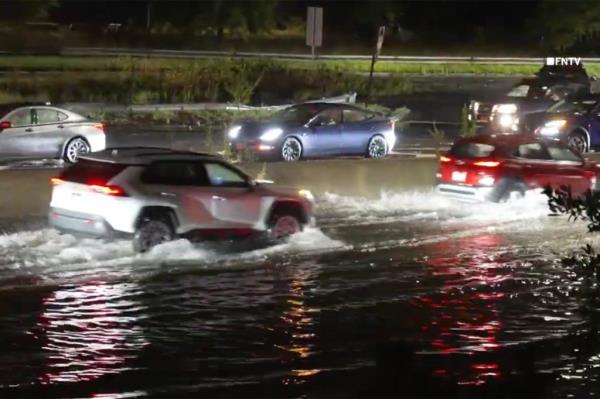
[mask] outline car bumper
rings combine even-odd
[[[436,192],[443,195],[464,201],[475,202],[480,202],[489,201],[489,197],[493,190],[493,187],[486,187],[466,186],[442,183],[436,186]]]
[[[277,143],[246,142],[230,142],[229,145],[230,151],[233,155],[249,153],[256,157],[261,158],[274,158],[278,153],[279,144]]]
[[[50,208],[48,215],[48,221],[50,226],[62,232],[68,233],[79,236],[90,237],[105,237],[110,238],[129,237],[130,234],[121,232],[114,230],[108,222],[100,216],[84,213],[71,211],[59,208]]]

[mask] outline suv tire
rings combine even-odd
[[[268,236],[271,241],[279,241],[288,237],[291,235],[302,231],[302,224],[300,214],[300,212],[292,207],[285,206],[285,207],[276,208],[272,213],[269,219],[268,226]]]
[[[133,250],[138,253],[143,253],[162,243],[173,240],[174,234],[171,224],[161,219],[145,219],[136,230],[133,239]]]

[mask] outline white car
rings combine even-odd
[[[315,225],[312,194],[306,190],[283,187],[268,183],[255,181],[243,172],[217,156],[157,148],[133,147],[107,150],[82,156],[78,162],[64,171],[60,176],[52,178],[53,188],[49,212],[49,224],[59,230],[75,234],[104,237],[126,236],[133,237],[134,250],[143,252],[160,243],[179,237],[195,240],[210,238],[240,238],[258,234],[276,240],[300,231],[305,225]]]
[[[50,158],[61,158],[70,163],[76,162],[79,156],[90,152],[105,150],[106,145],[106,138],[103,124],[88,119],[69,110],[46,105],[33,105],[16,108],[0,118],[0,160],[16,160]]]

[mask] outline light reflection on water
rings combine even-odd
[[[69,383],[87,381],[92,381],[108,374],[119,374],[129,369],[127,362],[135,358],[148,343],[144,337],[144,333],[137,321],[144,315],[144,307],[135,300],[140,288],[134,283],[110,284],[99,282],[85,285],[67,287],[56,290],[43,300],[43,310],[37,326],[44,334],[41,339],[43,341],[42,352],[47,359],[46,364],[47,369],[37,378],[41,384]]]

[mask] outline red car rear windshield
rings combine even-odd
[[[455,143],[450,150],[450,155],[457,158],[483,158],[490,157],[493,152],[494,152],[495,148],[494,146],[488,144],[476,143]]]
[[[60,179],[71,182],[87,184],[90,181],[98,181],[107,182],[126,168],[126,165],[115,164],[111,163],[86,160],[80,160],[79,162],[67,169],[61,174]]]

